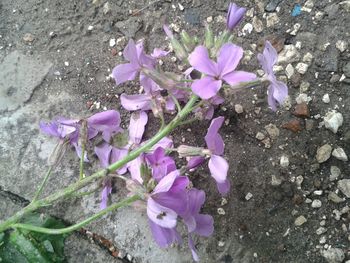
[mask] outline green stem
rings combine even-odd
[[[173,94],[169,94],[171,98],[175,104],[177,108],[177,112],[180,112],[182,110],[181,107],[181,106],[178,100]]]
[[[40,186],[38,190],[36,192],[33,199],[32,199],[31,203],[35,202],[38,199],[47,183],[48,180],[52,172],[53,168],[53,166],[50,166],[45,176],[43,181],[42,181]]]
[[[108,207],[103,210],[84,220],[78,223],[68,227],[59,229],[52,229],[35,226],[33,225],[17,223],[12,225],[13,228],[18,228],[25,229],[31,231],[54,235],[65,234],[79,229],[83,227],[93,221],[101,217],[110,212],[118,209],[125,206],[129,205],[134,202],[141,199],[139,195],[134,195],[132,196],[127,198],[119,202]]]
[[[181,122],[180,122],[178,126],[181,126],[186,125],[192,123],[194,123],[192,122],[199,120],[195,117]]]
[[[199,98],[193,94],[190,99],[182,110],[177,114],[175,118],[152,138],[140,147],[136,149],[131,152],[124,158],[112,164],[108,167],[97,172],[87,177],[72,184],[67,187],[56,192],[43,199],[31,203],[26,207],[16,213],[5,221],[0,224],[0,233],[4,231],[9,228],[20,220],[23,216],[40,208],[51,205],[54,202],[62,198],[70,195],[93,182],[98,179],[102,178],[110,172],[117,170],[136,158],[142,153],[147,151],[151,148],[164,137],[168,135],[171,131],[175,129],[178,125],[191,111],[193,106]]]

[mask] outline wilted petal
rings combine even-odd
[[[138,63],[138,54],[143,48],[142,44],[137,46],[136,47],[135,43],[133,39],[130,39],[127,45],[124,49],[123,54],[124,58],[132,63]]]
[[[75,148],[77,154],[80,159],[82,158],[82,149],[80,145],[79,146],[77,142],[73,142],[72,144]],[[87,157],[87,153],[85,150],[84,155],[84,162],[89,162],[88,158]]]
[[[190,54],[189,58],[189,62],[192,67],[197,70],[201,72],[211,76],[215,76],[218,75],[218,72],[216,63],[212,61],[209,57],[208,51],[206,47],[202,46],[199,46],[195,48],[195,50]]]
[[[173,34],[168,25],[163,25],[163,29],[168,37],[171,38],[175,37],[173,35]]]
[[[126,64],[122,64],[118,65],[113,69],[112,74],[112,75],[115,80],[117,85],[118,85],[125,82],[129,80],[134,80],[140,68],[141,67],[137,64],[128,63]]]
[[[213,224],[214,222],[212,216],[204,214],[199,214],[195,216],[196,224],[196,228],[194,232],[198,234],[199,235],[207,237],[213,234],[214,228]]]
[[[196,250],[193,240],[191,236],[192,235],[189,235],[188,240],[188,244],[191,251],[193,260],[197,262],[199,261],[199,257]]]
[[[142,184],[143,180],[141,176],[141,166],[143,162],[143,158],[140,156],[131,161],[127,164],[127,168],[131,175],[131,178],[136,181]]]
[[[209,76],[207,76],[195,81],[194,81],[191,87],[193,92],[201,98],[206,100],[209,99],[217,94],[222,85],[222,81],[220,80],[216,80]]]
[[[151,198],[148,198],[147,203],[147,214],[150,220],[151,220],[158,225],[162,227],[169,228],[173,228],[176,226],[177,220],[177,214],[172,210],[159,204]]]
[[[277,52],[274,47],[273,47],[269,41],[265,41],[265,46],[262,54],[258,54],[258,56],[257,57],[264,71],[269,75],[273,75],[273,67],[276,63],[278,58]]]
[[[43,133],[44,133],[48,135],[62,139],[64,138],[64,136],[63,138],[60,131],[59,133],[59,126],[57,122],[46,123],[42,121],[39,123],[40,129]]]
[[[101,145],[95,147],[95,153],[97,156],[99,160],[102,167],[105,168],[109,166],[110,162],[110,156],[112,148],[112,146],[106,143],[102,143]]]
[[[144,90],[147,95],[151,95],[155,92],[161,90],[161,89],[158,84],[157,84],[149,77],[142,73],[140,75],[140,83]]]
[[[121,104],[125,109],[129,111],[144,110],[144,111],[152,109],[151,108],[151,99],[149,95],[143,94],[139,94],[131,95],[123,94],[120,96]]]
[[[153,237],[156,242],[161,248],[165,248],[174,243],[181,243],[181,237],[176,230],[176,228],[164,228],[160,226],[153,222],[154,221],[149,220],[149,223]]]
[[[268,103],[270,107],[273,111],[276,111],[277,109],[277,105],[276,101],[273,96],[274,92],[274,87],[271,83],[268,88]]]
[[[112,188],[110,180],[107,180],[105,183],[105,185],[102,191],[101,195],[101,199],[100,208],[101,210],[106,208],[107,207],[108,197],[111,193],[112,192]]]
[[[239,63],[243,55],[243,49],[240,47],[231,43],[225,43],[221,48],[219,52],[217,65],[220,73],[220,76],[223,76],[235,70]]]
[[[223,78],[226,82],[232,86],[235,85],[239,84],[241,82],[246,82],[254,80],[257,78],[255,74],[253,73],[241,71],[234,71],[232,72],[227,74],[223,76]]]
[[[197,167],[202,164],[205,160],[205,158],[203,157],[201,157],[197,156],[199,157],[194,157],[189,160],[187,164],[187,169],[193,169]]]
[[[148,121],[148,117],[146,113],[142,111],[143,112],[135,112],[131,115],[130,120],[129,129],[129,138],[132,142],[136,144],[140,144],[145,128],[146,125]]]
[[[288,89],[287,85],[283,82],[281,81],[277,81],[277,80],[270,85],[272,85],[274,86],[273,93],[273,98],[278,101],[278,102],[281,106],[283,104],[285,100],[288,95]]]
[[[229,166],[227,162],[223,157],[215,155],[212,155],[210,159],[208,164],[211,174],[211,176],[215,179],[217,183],[221,183],[225,182],[226,178],[227,178],[227,174]]]
[[[221,195],[225,195],[229,192],[230,188],[230,182],[227,178],[225,181],[226,182],[221,183],[217,183],[217,187],[219,192],[220,192]]]
[[[220,155],[224,154],[224,143],[222,138],[218,132],[224,121],[224,117],[217,117],[211,121],[210,127],[208,129],[207,133],[205,137],[205,140],[209,150],[211,150],[213,154]]]
[[[110,158],[110,163],[112,164],[122,159],[127,156],[128,152],[129,151],[125,149],[121,149],[115,148],[113,147],[111,151]],[[126,165],[124,166],[118,170],[117,169],[118,174],[125,174],[127,170],[127,166]],[[140,160],[136,160],[137,164],[138,164]]]
[[[155,48],[152,53],[151,56],[155,58],[159,58],[167,55],[171,52],[170,51],[166,51],[159,48]]]
[[[119,126],[121,121],[119,112],[118,112],[114,110],[109,110],[107,111],[106,111],[95,114],[87,119],[88,126],[89,130],[89,139],[90,139],[96,136],[96,131],[98,132],[102,132],[102,136],[107,143],[110,139],[112,133],[115,132],[122,130]]]

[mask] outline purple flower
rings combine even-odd
[[[187,210],[185,215],[182,216],[183,219],[188,228],[189,236],[188,244],[191,250],[194,261],[200,261],[196,251],[192,238],[193,233],[203,236],[207,237],[211,235],[214,231],[213,220],[212,216],[205,214],[200,214],[200,210],[205,201],[205,195],[204,191],[193,188],[193,189],[189,190],[187,194],[188,198]]]
[[[204,119],[211,120],[214,114],[215,105],[216,107],[224,102],[224,99],[221,97],[217,95],[215,95],[215,96],[204,102],[204,104],[200,107],[194,110],[196,116],[200,119]]]
[[[89,139],[93,138],[100,132],[101,132],[103,139],[108,143],[110,139],[112,134],[121,131],[120,125],[121,121],[119,112],[114,110],[108,110],[103,112],[97,113],[93,115],[87,119],[88,129],[88,135]]]
[[[266,78],[269,80],[270,84],[268,88],[268,103],[272,110],[275,111],[277,110],[277,106],[276,101],[281,105],[285,100],[288,95],[288,88],[285,83],[277,80],[275,74],[274,76],[273,67],[277,61],[278,56],[276,51],[269,41],[266,41],[264,50],[262,54],[258,54],[258,59],[266,75]]]
[[[224,143],[222,138],[218,132],[224,121],[224,117],[218,117],[213,119],[207,132],[205,139],[207,146],[210,151],[210,159],[208,164],[211,175],[215,180],[217,184],[218,189],[221,194],[227,194],[230,188],[230,183],[227,178],[227,174],[229,166],[226,160],[221,156],[224,152]]]
[[[200,79],[194,81],[191,87],[194,93],[203,99],[207,100],[215,96],[222,86],[222,81],[224,81],[231,85],[235,85],[241,82],[250,81],[256,78],[255,74],[242,71],[237,71],[235,70],[239,63],[243,55],[243,50],[242,48],[231,43],[226,43],[221,48],[216,62],[210,59],[207,48],[203,46],[196,47],[189,57],[189,62],[193,68],[206,75]]]
[[[190,182],[187,177],[180,176],[178,171],[175,170],[162,178],[152,192],[147,201],[147,213],[149,220],[152,233],[155,240],[160,247],[165,247],[176,241],[180,242],[179,236],[176,230],[177,218],[179,214],[185,214],[187,210],[187,201],[186,188]]]
[[[159,181],[165,176],[176,169],[175,161],[171,157],[166,155],[165,151],[162,147],[158,147],[152,154],[148,154],[145,156],[146,160],[152,169],[152,174],[153,178],[157,181]]]
[[[145,54],[142,41],[136,44],[131,38],[128,44],[125,48],[123,54],[124,58],[130,63],[121,64],[115,67],[112,72],[113,77],[118,85],[129,80],[133,80],[143,67],[148,67],[153,68],[155,63],[155,58]]]
[[[238,6],[234,3],[230,3],[229,6],[227,16],[227,29],[231,31],[241,22],[243,18],[246,11],[246,8],[243,8]]]

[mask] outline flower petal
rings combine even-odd
[[[222,85],[222,81],[220,80],[216,80],[209,76],[207,76],[195,81],[194,81],[191,87],[193,92],[201,98],[206,100],[211,98],[217,94]]]
[[[220,76],[223,76],[235,70],[239,63],[243,55],[243,49],[240,47],[231,43],[225,43],[221,48],[219,52],[218,59],[218,63],[217,61]]]
[[[156,242],[161,248],[165,248],[172,244],[173,243],[181,243],[181,237],[176,230],[176,228],[164,228],[158,225],[152,221],[148,219],[151,230],[153,237]]]
[[[196,168],[200,165],[205,161],[205,158],[203,157],[198,156],[197,158],[197,156],[192,158],[188,161],[186,168],[187,166],[187,169],[192,169]]]
[[[130,111],[143,110],[143,111],[150,110],[151,108],[151,99],[149,95],[143,94],[139,94],[131,95],[123,94],[120,96],[121,104],[126,110]]]
[[[277,109],[277,105],[276,101],[273,96],[274,92],[274,87],[271,83],[268,88],[268,92],[267,90],[268,96],[268,104],[273,111],[276,111]]]
[[[195,216],[196,224],[196,228],[194,232],[198,234],[199,235],[207,237],[213,234],[214,228],[213,224],[214,222],[212,216],[204,214],[199,214]]]
[[[122,64],[118,65],[113,69],[112,74],[112,75],[115,80],[117,85],[118,85],[125,82],[129,80],[134,80],[140,68],[141,67],[137,64],[128,63],[126,64]]]
[[[158,225],[162,227],[169,228],[173,228],[176,226],[177,220],[177,214],[172,210],[159,204],[151,198],[148,198],[147,203],[147,214],[150,220],[151,220]]]
[[[269,41],[265,41],[265,46],[262,54],[258,54],[258,56],[257,57],[264,71],[269,75],[273,75],[273,67],[276,63],[278,58],[277,52],[274,47],[273,47]]]
[[[246,8],[243,8],[238,6],[234,3],[230,3],[229,6],[227,16],[227,28],[232,31],[242,20],[246,11]]]
[[[128,150],[124,149],[120,149],[113,147],[111,151],[110,158],[110,162],[111,164],[116,162],[124,158],[128,154]],[[126,165],[117,170],[118,174],[125,174],[127,170],[127,165]],[[137,163],[139,161],[138,159]]]
[[[222,155],[224,152],[224,144],[223,140],[221,136],[218,132],[224,121],[224,117],[218,117],[212,120],[207,132],[205,139],[208,149],[212,151],[212,153],[218,155]]]
[[[140,144],[145,128],[146,125],[148,121],[148,117],[146,113],[142,111],[140,112],[135,112],[131,115],[130,120],[129,129],[129,139],[135,144]]]
[[[166,51],[159,48],[155,48],[152,53],[151,56],[155,58],[159,58],[167,55],[171,52],[170,51]]]
[[[193,240],[191,236],[192,235],[189,235],[188,240],[188,245],[191,251],[193,260],[196,262],[200,261],[199,260],[199,257],[196,250]]]
[[[141,176],[141,166],[143,162],[143,160],[142,156],[140,156],[131,161],[127,164],[127,168],[130,173],[132,179],[140,183],[141,185],[143,182],[143,180]]]
[[[197,46],[194,51],[190,54],[189,58],[189,62],[193,68],[201,72],[211,76],[215,76],[218,75],[217,67],[216,63],[209,58],[209,56],[207,48],[203,46]]]
[[[274,86],[273,93],[273,98],[278,101],[278,102],[281,106],[283,104],[285,100],[288,95],[288,88],[286,84],[284,82],[275,80],[272,84]]]
[[[227,162],[223,157],[215,155],[212,155],[210,159],[208,164],[211,174],[211,176],[215,179],[217,183],[224,183],[227,177],[227,174],[229,166]]]
[[[229,192],[230,188],[230,182],[227,178],[225,181],[226,182],[221,183],[217,183],[217,187],[219,192],[220,192],[221,195],[225,195]]]
[[[241,82],[246,82],[254,80],[257,78],[255,74],[253,73],[242,71],[234,71],[232,72],[227,74],[223,76],[223,78],[226,82],[232,86],[235,85],[239,84]]]
[[[106,208],[107,207],[108,197],[112,192],[112,188],[110,180],[109,179],[106,183],[105,181],[105,185],[103,189],[101,194],[101,198],[100,209],[102,210]]]
[[[161,179],[155,188],[154,187],[153,194],[155,194],[164,192],[168,192],[172,186],[173,186],[174,182],[179,175],[179,173],[177,170],[170,173]]]
[[[193,188],[188,192],[189,205],[188,209],[188,212],[191,214],[197,214],[199,213],[201,208],[205,201],[205,193],[204,191]]]
[[[105,168],[109,166],[110,162],[110,156],[112,148],[112,146],[106,143],[102,143],[101,145],[95,147],[94,151],[98,158],[102,167]]]

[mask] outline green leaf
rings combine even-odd
[[[3,233],[0,234],[0,263],[14,263],[12,262],[20,263],[46,263],[50,262],[57,263],[61,263],[66,262],[64,255],[64,241],[67,235],[51,235],[28,231],[29,230],[15,230],[15,231]],[[41,214],[30,214],[21,221],[26,224],[30,224],[41,227],[50,228],[62,228],[66,226],[60,221],[52,217]]]

